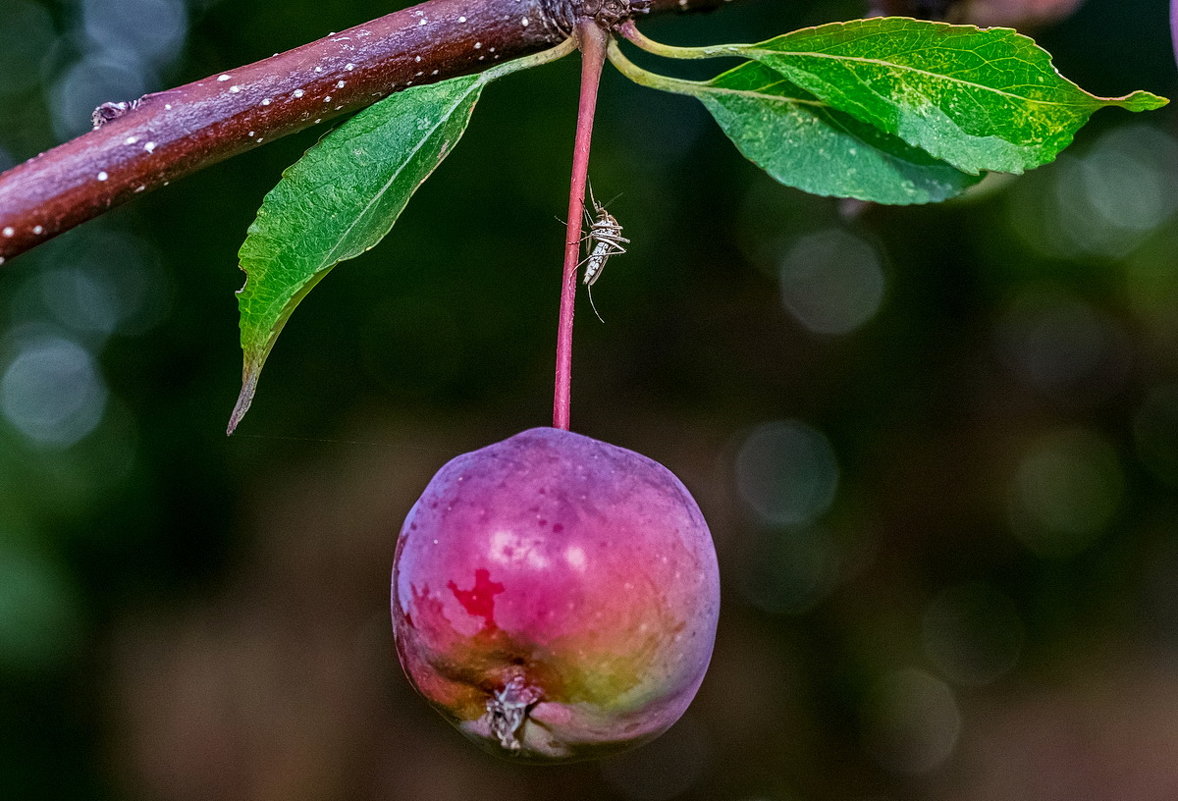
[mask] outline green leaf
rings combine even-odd
[[[744,155],[782,183],[814,194],[855,198],[887,204],[934,203],[957,195],[981,179],[964,173],[926,153],[826,105],[764,65],[750,61],[695,87],[692,92],[706,107]]]
[[[1095,110],[1116,105],[1134,112],[1165,106],[1168,100],[1141,90],[1120,98],[1094,97],[1060,75],[1051,63],[1051,56],[1029,38],[1007,28],[985,29],[900,18],[880,18],[830,24],[796,31],[759,44],[729,48],[729,53],[755,59],[820,99],[973,175],[984,170],[1017,173],[1052,161]]]
[[[248,278],[238,294],[243,362],[243,385],[228,427],[231,434],[250,406],[262,367],[291,312],[336,263],[370,250],[386,235],[418,186],[436,169],[463,134],[483,87],[498,74],[486,73],[415,87],[393,95],[361,112],[321,140],[283,174],[282,179],[266,197],[239,253],[240,264]]]

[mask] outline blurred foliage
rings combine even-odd
[[[253,411],[233,440],[222,434],[238,385],[235,252],[266,190],[323,131],[309,130],[202,172],[43,246],[0,270],[0,796],[16,798],[302,799],[309,798],[875,799],[1141,799],[1169,797],[1178,782],[1178,537],[1178,147],[1172,108],[1143,119],[1103,112],[1056,164],[938,207],[878,208],[814,198],[775,185],[739,157],[694,102],[642,90],[606,74],[591,179],[635,242],[594,289],[605,326],[582,309],[575,357],[574,428],[662,460],[692,487],[713,527],[726,585],[714,667],[687,719],[659,742],[610,762],[539,771],[498,762],[472,749],[406,687],[390,643],[386,585],[398,523],[428,478],[448,457],[548,420],[564,202],[574,120],[577,65],[572,59],[491,86],[459,148],[417,195],[383,245],[334,272],[286,330]],[[0,27],[0,99],[0,167],[27,158],[84,128],[92,105],[195,79],[361,22],[389,9],[359,0],[218,3],[213,0],[6,0]],[[1036,34],[1065,73],[1096,93],[1178,93],[1161,0],[1087,0],[1074,15]],[[643,28],[668,43],[747,41],[864,12],[859,2],[747,0],[706,16],[652,19]]]

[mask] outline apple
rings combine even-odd
[[[407,676],[420,693],[467,736],[498,754],[537,763],[604,756],[646,742],[666,730],[683,714],[703,680],[713,647],[719,607],[719,582],[715,550],[706,522],[686,487],[664,466],[635,452],[557,428],[536,428],[449,461],[433,478],[408,515],[398,538],[393,570],[391,607],[397,651]]]

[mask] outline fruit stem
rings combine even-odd
[[[1171,0],[1170,13],[1171,34],[1176,64],[1178,62],[1178,0]]]
[[[568,430],[570,425],[573,322],[582,234],[582,222],[592,134],[598,90],[609,34],[592,19],[584,19],[577,22],[576,31],[582,55],[581,85],[571,174],[557,340],[553,414],[553,428]]]

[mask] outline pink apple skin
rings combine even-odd
[[[696,693],[711,657],[719,607],[719,582],[715,550],[706,523],[688,491],[668,469],[640,454],[560,429],[538,427],[450,461],[434,477],[408,515],[398,539],[393,571],[392,614],[398,654],[411,683],[445,716],[470,738],[502,756],[544,762],[592,758],[638,745],[662,733],[680,717]]]

